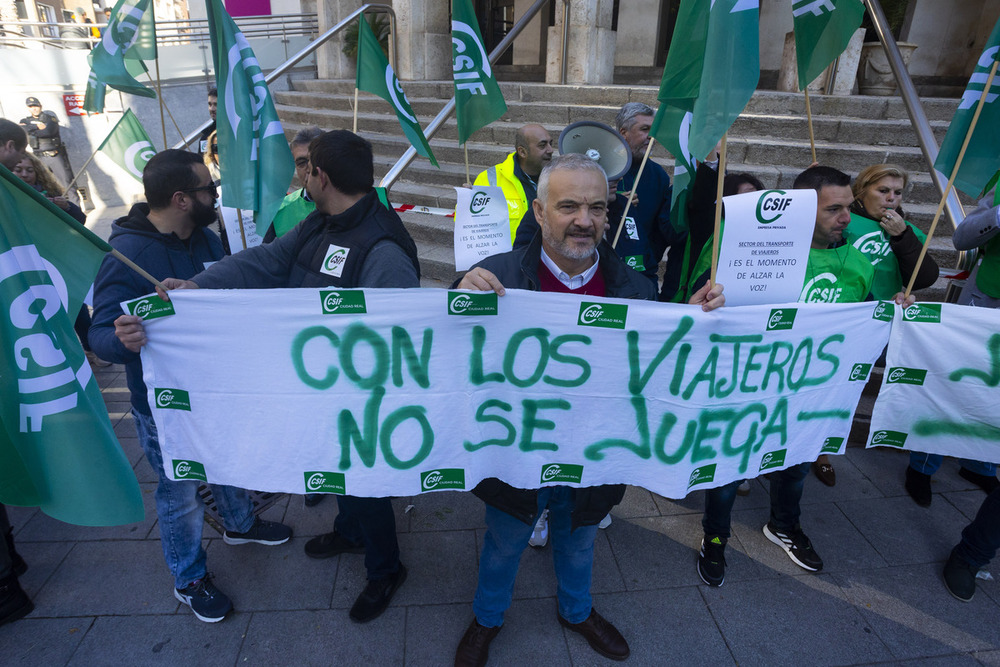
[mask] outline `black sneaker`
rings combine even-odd
[[[13,529],[11,528],[5,536],[5,538],[11,563],[11,567],[15,576],[22,576],[26,573],[28,568],[27,564],[18,553],[15,548],[13,536]]]
[[[319,559],[332,557],[344,553],[364,554],[365,550],[364,545],[352,542],[338,532],[332,532],[312,538],[305,544],[304,551],[308,557]]]
[[[407,571],[401,562],[396,573],[387,578],[378,580],[369,580],[365,588],[356,600],[349,613],[351,620],[359,623],[363,623],[373,620],[382,614],[388,606],[394,594],[406,579]]]
[[[488,661],[490,644],[500,631],[503,626],[491,627],[481,626],[475,618],[463,636],[456,650],[455,667],[485,667]]]
[[[198,619],[205,622],[212,623],[221,621],[233,608],[230,599],[212,584],[210,574],[192,583],[183,589],[174,589],[175,597],[181,602],[189,606]]]
[[[943,574],[946,587],[951,595],[962,602],[969,602],[973,599],[976,589],[976,580],[977,569],[970,566],[963,561],[957,558],[954,549],[944,567]]]
[[[1000,486],[1000,482],[995,475],[984,475],[976,473],[962,466],[959,471],[959,475],[964,479],[980,487],[985,493],[990,494]]]
[[[931,482],[931,475],[918,471],[907,465],[904,487],[913,500],[921,507],[929,507],[932,501]]]
[[[763,534],[771,541],[784,549],[791,560],[804,569],[814,572],[822,570],[823,565],[822,560],[813,548],[810,541],[801,529],[797,528],[793,531],[784,531],[776,529],[769,523],[763,527]]]
[[[34,609],[33,603],[20,587],[17,577],[12,574],[0,580],[0,626],[13,622],[22,618]]]
[[[265,521],[257,517],[250,529],[243,533],[237,533],[226,530],[223,535],[224,543],[231,545],[240,545],[250,543],[256,543],[269,546],[282,544],[288,541],[292,534],[292,529],[278,522]]]
[[[728,539],[717,535],[705,535],[702,540],[701,549],[697,564],[698,573],[703,582],[712,587],[719,587],[724,583],[726,563],[724,553]]]

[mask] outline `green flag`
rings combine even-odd
[[[111,18],[102,35],[101,41],[91,50],[90,59],[92,70],[97,79],[118,90],[145,97],[156,98],[155,92],[137,81],[126,67],[126,60],[137,60],[156,55],[155,42],[155,34],[152,39],[152,48],[149,43],[149,27],[144,31],[141,27],[145,20],[150,26],[152,21],[152,0],[119,0],[112,11]]]
[[[459,144],[464,144],[475,131],[499,118],[508,110],[494,75],[478,26],[478,22],[471,0],[452,0],[453,71]]]
[[[798,75],[798,88],[803,90],[825,70],[827,66],[845,50],[851,38],[862,22],[865,9],[861,0],[792,0],[792,8]]]
[[[207,0],[207,8],[218,96],[217,122],[222,188],[221,196],[224,206],[256,211],[257,228],[264,229],[269,224],[284,198],[294,170],[294,162],[262,71],[247,40],[223,6],[221,0]]]
[[[37,507],[55,519],[81,525],[116,525],[140,521],[144,514],[140,491],[133,471],[117,441],[98,386],[72,325],[101,263],[110,246],[7,170],[0,166],[0,304],[0,354],[4,355],[0,384],[0,503]]]
[[[393,70],[385,56],[369,24],[362,16],[358,18],[359,26],[356,85],[358,89],[377,95],[392,105],[405,135],[418,154],[426,158],[437,168],[438,163],[432,151],[417,119]]]
[[[91,68],[86,87],[85,98],[83,106],[84,110],[90,113],[101,113],[104,111],[106,92],[106,84],[99,80],[95,72]]]
[[[145,130],[130,108],[128,109],[103,142],[98,149],[106,154],[133,177],[142,182],[142,172],[146,164],[156,151]]]
[[[1000,71],[992,82],[967,149],[954,182],[955,187],[974,198],[980,194],[1000,167],[1000,83]],[[969,130],[974,113],[981,97],[994,62],[1000,60],[1000,20],[998,20],[978,61],[942,144],[934,164],[935,168],[950,178],[959,152]]]

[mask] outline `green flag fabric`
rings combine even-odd
[[[105,104],[106,91],[107,85],[98,79],[96,73],[91,69],[87,82],[84,102],[83,106],[84,110],[90,113],[103,113]]]
[[[377,95],[392,105],[405,135],[418,154],[426,158],[437,168],[438,163],[433,153],[398,79],[383,52],[368,22],[359,16],[359,36],[358,40],[356,88]]]
[[[144,19],[151,25],[152,17],[152,0],[119,0],[112,11],[111,18],[107,27],[104,31],[100,42],[92,50],[90,56],[92,71],[98,80],[111,87],[124,92],[145,97],[156,98],[155,92],[137,81],[126,67],[126,59],[135,60],[156,55],[155,42],[155,34],[152,38],[152,48],[149,44],[149,28],[141,29]]]
[[[989,182],[1000,167],[1000,75],[999,71],[992,82],[967,149],[954,182],[955,187],[975,198],[986,189]],[[998,20],[978,61],[942,144],[934,165],[936,169],[950,178],[960,150],[971,125],[972,118],[981,97],[994,62],[1000,60],[1000,20]]]
[[[800,90],[805,90],[808,84],[819,76],[846,48],[855,31],[859,28],[866,10],[861,0],[824,0],[820,2],[813,0],[792,0],[792,8],[798,75],[798,86]]]
[[[140,490],[130,464],[117,441],[98,386],[72,325],[109,246],[7,170],[0,166],[0,301],[5,305],[0,316],[0,345],[5,371],[0,378],[0,503],[22,506],[37,506],[45,513],[64,522],[82,525],[118,525],[142,520],[144,513]]]
[[[156,152],[155,148],[140,122],[129,108],[108,135],[98,149],[107,155],[132,176],[141,182],[143,169],[149,160]]]
[[[508,110],[493,73],[479,28],[477,19],[471,0],[452,0],[452,11],[453,73],[459,144],[464,144],[475,131],[498,119]]]
[[[255,211],[257,227],[262,230],[270,223],[284,198],[294,170],[294,162],[263,73],[248,41],[223,6],[221,0],[206,0],[218,95],[217,126],[220,160],[222,202],[225,206]]]

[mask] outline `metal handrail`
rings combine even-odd
[[[349,25],[351,21],[369,11],[390,14],[390,49],[389,58],[394,70],[396,69],[395,57],[396,53],[396,16],[391,6],[386,4],[367,3],[358,8],[341,21],[314,40],[265,77],[265,83],[271,83],[318,49],[323,44]],[[172,147],[181,150],[191,144],[213,121],[209,120],[205,122],[179,142]]]
[[[495,63],[543,6],[551,0],[537,0],[534,4],[527,10],[489,55],[488,58],[491,65]],[[390,188],[406,168],[410,165],[417,155],[416,149],[410,146],[380,181],[379,187]],[[443,125],[457,106],[454,95],[424,130],[424,135],[429,141]]]

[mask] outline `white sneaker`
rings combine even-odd
[[[549,531],[547,519],[548,515],[548,509],[544,509],[535,525],[531,536],[529,540],[529,545],[533,547],[540,548],[545,547],[548,541]]]
[[[607,528],[611,525],[612,521],[612,517],[610,513],[604,517],[598,525],[598,528],[603,530]]]

